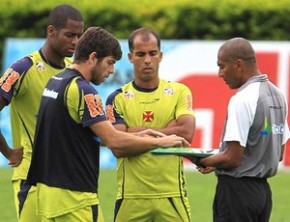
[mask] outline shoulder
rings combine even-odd
[[[85,94],[97,94],[97,90],[87,81],[81,77],[78,76],[73,78],[70,85],[72,85],[69,87],[71,87],[77,91],[80,91],[84,93]]]
[[[113,102],[116,98],[117,97],[119,96],[117,95],[121,95],[123,91],[122,88],[120,88],[114,91],[107,97],[106,104],[112,104]]]
[[[180,95],[187,96],[191,96],[191,89],[190,91],[189,87],[182,83],[171,81],[164,80],[160,80],[159,89],[162,90],[163,90],[167,93],[165,94],[171,93],[176,95],[176,93]]]
[[[133,88],[132,82],[129,82],[125,84],[116,90],[109,94],[108,99],[111,98],[109,99],[114,99],[115,97],[119,95],[119,96],[123,95],[124,97],[129,92],[133,91],[134,87]]]
[[[163,79],[160,80],[160,85],[164,86],[168,86],[174,88],[188,89],[188,88],[185,84],[178,82],[165,80]]]
[[[257,82],[258,83],[253,83],[249,85],[241,90],[238,90],[231,98],[228,106],[230,110],[234,110],[233,109],[238,111],[245,110],[253,110],[253,112],[256,108],[259,97],[259,83]]]
[[[252,83],[243,88],[241,88],[237,91],[235,95],[233,95],[232,99],[237,101],[238,102],[242,102],[246,103],[251,102],[257,102],[258,98],[259,98],[260,82],[254,82],[256,83]]]
[[[33,61],[32,61],[31,57],[27,56],[20,59],[10,66],[10,70],[11,69],[17,72],[21,75],[23,73],[28,71],[32,66],[33,65]]]

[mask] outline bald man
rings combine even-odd
[[[220,149],[219,153],[210,157],[201,159],[191,159],[198,167],[199,171],[204,174],[215,171],[217,178],[217,183],[216,192],[213,205],[213,217],[215,222],[228,221],[245,221],[249,222],[254,221],[269,221],[272,208],[272,204],[271,189],[266,179],[273,176],[277,173],[278,164],[282,159],[285,145],[290,136],[289,129],[287,122],[287,108],[286,99],[278,88],[274,84],[270,82],[266,74],[262,74],[257,67],[255,53],[249,41],[243,38],[234,38],[225,42],[219,49],[217,65],[219,66],[219,75],[231,89],[237,89],[236,93],[230,100],[228,105],[226,123],[223,131]]]

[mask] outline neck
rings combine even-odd
[[[139,79],[135,79],[134,81],[136,85],[137,86],[141,88],[148,89],[156,89],[158,87],[159,83],[159,79],[155,80],[144,81]]]
[[[91,79],[90,75],[88,75],[88,72],[87,72],[85,67],[81,65],[74,63],[69,67],[76,70],[82,75],[85,80],[89,82]]]
[[[51,50],[49,50],[49,48],[44,45],[41,49],[41,51],[44,61],[48,64],[53,67],[62,68],[66,67],[65,66],[64,59],[64,57],[60,57],[57,55],[51,52]]]

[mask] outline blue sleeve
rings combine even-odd
[[[106,111],[107,117],[112,124],[126,124],[120,112],[120,111],[117,110],[116,103],[117,98],[118,94],[120,96],[122,92],[122,89],[118,89],[109,95],[106,101]]]
[[[78,85],[79,87],[82,92],[82,98],[84,102],[84,112],[82,120],[82,124],[84,127],[89,126],[95,123],[107,120],[102,104],[102,101],[96,89],[87,82],[83,80],[84,81],[78,81]]]
[[[32,66],[33,64],[32,60],[28,57],[24,57],[13,64],[7,69],[0,79],[0,94],[9,104],[11,101],[14,94],[15,96],[15,87],[17,83],[21,80]]]

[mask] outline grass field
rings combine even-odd
[[[216,180],[214,174],[207,175],[203,175],[197,172],[191,170],[186,172],[188,184],[188,190],[192,212],[192,221],[195,222],[212,222],[212,212],[211,207],[215,188]],[[273,209],[271,218],[271,222],[290,222],[290,172],[280,171],[277,175],[269,180],[272,187],[273,197]],[[102,170],[100,177],[100,187],[99,189],[101,205],[107,222],[113,222],[113,209],[116,192],[116,185],[115,170]],[[0,168],[0,222],[17,222],[13,203],[12,188],[10,180],[12,170],[8,169]]]

